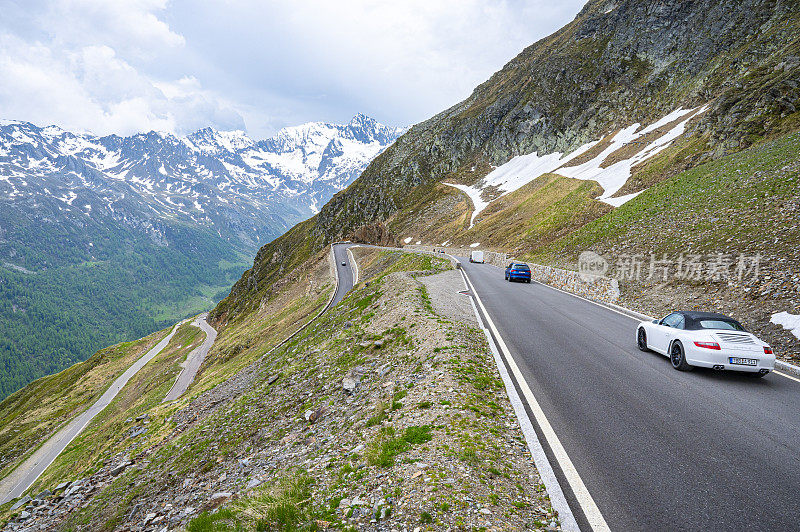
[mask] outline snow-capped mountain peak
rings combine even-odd
[[[185,137],[154,131],[123,137],[112,135],[102,137],[66,131],[56,126],[40,127],[27,122],[7,120],[0,121],[0,203],[11,202],[16,207],[50,204],[54,213],[79,213],[94,218],[106,216],[129,220],[168,218],[216,226],[218,231],[236,235],[255,244],[278,234],[298,221],[311,215],[334,194],[351,183],[373,159],[402,133],[401,129],[387,127],[359,113],[347,125],[315,122],[282,129],[272,138],[256,142],[241,131],[220,131],[207,127]]]

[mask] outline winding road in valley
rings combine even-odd
[[[183,322],[174,326],[170,333],[120,375],[94,404],[67,424],[47,440],[29,457],[7,476],[0,481],[0,505],[21,496],[50,465],[75,437],[77,437],[96,415],[106,408],[132,377],[165,348]]]
[[[75,418],[47,440],[29,457],[7,476],[0,481],[0,505],[21,496],[60,454],[104,408],[106,408],[131,378],[166,347],[180,325],[189,320],[184,320],[173,327],[170,333],[117,378],[100,398],[84,412]],[[180,397],[192,383],[203,361],[216,340],[217,331],[207,323],[207,314],[198,317],[193,324],[203,330],[206,336],[202,344],[190,353],[183,364],[183,368],[172,387],[165,397],[164,402],[172,401]],[[347,250],[354,244],[342,243],[332,245],[337,283],[335,294],[323,311],[340,302],[352,288],[357,278],[357,266],[352,262]]]
[[[515,385],[532,421],[538,409],[546,418],[547,431],[540,422],[533,424],[581,530],[648,531],[681,530],[799,530],[800,519],[800,379],[774,372],[757,381],[731,373],[699,369],[689,373],[675,371],[665,356],[637,350],[634,336],[637,320],[619,312],[538,283],[507,283],[500,268],[459,259],[477,296],[476,302],[496,344],[505,347],[504,362],[513,376],[511,357],[517,368]],[[586,508],[581,480],[601,517]],[[556,457],[559,444],[570,458],[574,471]],[[551,442],[550,428],[558,443]]]
[[[198,327],[205,333],[205,337],[201,345],[192,351],[187,357],[183,364],[183,368],[172,387],[166,395],[163,402],[168,402],[178,399],[188,388],[193,381],[201,365],[215,341],[217,336],[217,331],[207,323],[208,312],[197,318],[192,325]]]

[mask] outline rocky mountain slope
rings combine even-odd
[[[257,248],[315,212],[332,194],[350,184],[374,156],[391,144],[400,131],[359,114],[347,124],[311,123],[282,130],[273,138],[255,142],[241,132],[223,132],[205,129],[183,138],[154,132],[126,137],[76,134],[51,126],[42,128],[26,122],[0,122],[0,398],[41,376],[58,371],[86,357],[101,346],[145,335],[183,316],[209,308],[225,294]]]
[[[780,138],[800,128],[800,4],[773,0],[716,1],[682,1],[592,0],[564,28],[530,46],[475,90],[466,100],[411,128],[368,166],[361,177],[322,208],[320,213],[261,249],[254,264],[212,315],[223,321],[244,312],[269,294],[269,286],[320,247],[336,239],[356,237],[387,242],[466,245],[474,243],[523,256],[540,253],[594,221],[613,220],[616,213],[652,203],[657,184],[673,180],[681,183],[689,170]],[[758,245],[732,246],[729,234],[705,245],[706,253],[757,253]],[[789,248],[781,244],[771,258],[782,261],[790,279],[797,268]],[[642,239],[626,247],[646,256],[661,250]],[[559,247],[573,268],[581,249]],[[728,219],[748,210],[748,204],[732,201]],[[778,205],[766,205],[770,217],[789,224],[793,223],[778,213]],[[674,250],[686,234],[672,234],[669,247]],[[691,203],[678,216],[695,218]],[[591,244],[598,250],[609,249],[602,241]]]

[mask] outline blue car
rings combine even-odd
[[[505,280],[510,281],[520,280],[521,281],[531,283],[531,271],[529,266],[524,263],[512,262],[507,267],[505,271]]]

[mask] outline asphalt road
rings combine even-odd
[[[119,376],[95,403],[52,436],[27,459],[6,477],[0,481],[0,505],[21,496],[68,445],[116,396],[128,381],[132,377],[161,351],[165,348],[182,322],[172,328],[169,334]]]
[[[181,371],[172,387],[166,395],[163,402],[167,402],[175,400],[183,394],[194,380],[198,370],[214,343],[217,336],[217,331],[206,322],[209,313],[205,313],[196,319],[193,325],[200,328],[206,335],[201,345],[194,349],[187,357],[184,363]]]
[[[338,277],[338,285],[334,297],[329,306],[337,305],[353,287],[354,283],[354,275],[350,258],[346,250],[354,244],[346,244],[333,244],[333,250],[335,259],[336,273]],[[344,261],[345,265],[342,264]]]
[[[674,371],[666,357],[638,350],[633,339],[637,320],[538,283],[507,283],[500,268],[460,261],[540,405],[611,530],[627,531],[702,530],[800,530],[800,382],[774,373],[756,381],[731,373],[697,369],[688,373]],[[582,529],[589,527],[562,473],[554,464],[561,485]],[[544,445],[551,462],[554,454]]]

